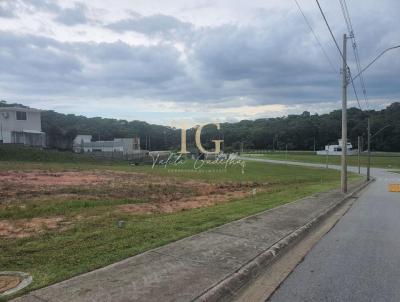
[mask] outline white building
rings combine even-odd
[[[16,107],[0,107],[0,143],[25,144],[23,145],[45,147],[45,133],[41,131],[41,111],[37,109]]]
[[[342,153],[342,141],[340,138],[338,141],[338,144],[330,145],[326,145],[324,150],[317,151],[317,154],[320,155],[341,155]],[[349,142],[347,142],[347,154],[349,155],[353,155],[358,153],[358,150],[353,148],[352,144]]]
[[[112,141],[91,141],[92,137],[91,135],[78,135],[74,140],[73,148],[74,152],[81,153],[101,152],[106,153],[121,153],[124,155],[130,155],[136,152],[140,151],[140,138],[117,138]]]
[[[77,153],[82,153],[84,152],[83,145],[85,143],[90,143],[92,139],[92,135],[77,135],[74,140],[73,143],[73,151]]]

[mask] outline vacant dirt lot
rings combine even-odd
[[[22,172],[15,171],[0,172],[0,203],[7,203],[16,199],[26,202],[39,198],[46,198],[50,196],[52,200],[56,198],[93,199],[130,199],[134,201],[149,202],[158,204],[181,201],[197,200],[200,204],[212,200],[221,200],[224,195],[228,198],[237,196],[241,197],[245,194],[250,192],[252,188],[260,187],[260,184],[251,182],[241,183],[210,183],[198,180],[184,180],[171,177],[164,177],[143,173],[131,173],[107,171],[80,171],[48,172],[39,170]]]
[[[198,180],[184,180],[171,177],[165,177],[144,173],[134,173],[107,171],[75,171],[53,172],[38,170],[30,171],[6,171],[0,172],[0,210],[5,210],[15,207],[22,209],[28,208],[31,203],[36,207],[54,205],[55,208],[64,202],[75,201],[102,201],[106,200],[111,202],[116,201],[116,205],[111,208],[113,212],[139,214],[164,213],[170,213],[184,210],[209,206],[235,199],[250,196],[254,189],[265,190],[266,184],[260,184],[251,182],[239,183],[230,182],[220,183],[210,183]],[[19,238],[31,236],[46,230],[65,229],[71,224],[71,216],[67,219],[63,217],[46,215],[46,217],[38,217],[27,219],[6,219],[0,220],[0,237]],[[118,204],[119,200],[124,200],[123,204]],[[83,208],[80,214],[85,215]]]

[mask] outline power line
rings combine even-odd
[[[314,37],[317,42],[323,53],[330,65],[333,71],[336,73],[337,71],[329,57],[320,41],[319,37],[318,36],[313,29],[311,25],[303,11],[298,1],[296,0],[294,0],[297,6],[305,21],[305,22],[308,26]]]
[[[339,0],[344,18],[346,23],[350,38],[351,38],[352,42],[352,46],[355,59],[358,73],[360,73],[362,69],[361,66],[356,40],[352,24],[349,12],[347,5],[346,0]],[[360,82],[362,89],[366,106],[368,107],[367,95],[366,90],[365,83],[363,75],[361,75],[360,78]]]
[[[341,7],[342,11],[346,24],[349,34],[352,34],[352,27],[350,18],[348,13],[347,6],[345,8],[345,5],[342,0],[339,0]]]
[[[343,59],[344,59],[342,51],[341,51],[339,46],[335,38],[328,22],[318,0],[316,0],[316,2],[319,8],[321,14],[329,31],[332,38],[336,46],[336,47],[340,54],[342,58]]]
[[[326,17],[318,0],[316,0],[319,10],[324,20],[327,27],[339,53],[343,60],[344,60],[344,57],[342,52],[337,42],[329,24]],[[352,78],[350,68],[346,61],[346,65],[349,73],[349,79],[351,84],[352,84],[356,99],[360,110],[362,110],[359,100],[356,90],[355,85],[354,87],[354,82]],[[343,70],[343,72],[347,72],[347,70]]]

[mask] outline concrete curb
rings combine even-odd
[[[318,216],[314,218],[304,225],[285,237],[263,252],[251,260],[246,264],[214,286],[208,289],[201,295],[192,301],[201,302],[230,301],[241,288],[254,278],[271,263],[277,259],[282,253],[304,237],[328,217],[338,208],[374,181],[376,179],[372,179],[361,184],[350,193],[345,196],[336,203],[324,211]]]
[[[21,278],[22,279],[20,283],[15,287],[8,290],[0,294],[0,298],[3,298],[10,295],[15,293],[21,290],[29,285],[32,281],[33,280],[31,276],[28,274],[24,272],[16,271],[2,271],[1,270],[0,275],[6,275],[17,276]]]

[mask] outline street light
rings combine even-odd
[[[371,136],[371,140],[373,138],[385,129],[389,127],[391,125],[387,125],[385,126],[378,131],[373,135]]]
[[[400,45],[399,45],[392,47],[388,48],[383,51],[373,60],[365,67],[355,76],[352,79],[353,81],[358,77],[365,71],[374,63],[384,54],[389,51],[395,49],[400,48]]]
[[[343,87],[342,112],[342,165],[341,172],[342,192],[345,193],[347,192],[347,162],[346,158],[347,144],[347,90],[346,92],[348,82],[347,79],[347,72],[348,66],[346,60],[346,42],[347,38],[345,34],[343,37]],[[387,48],[378,55],[366,66],[357,74],[353,77],[350,77],[350,81],[353,82],[373,64],[381,57],[387,52],[394,49],[400,48],[400,45]],[[370,180],[371,166],[371,124],[370,117],[368,117],[368,161],[367,176],[367,180]],[[379,133],[375,133],[374,136],[377,134]],[[384,129],[381,129],[379,132]]]
[[[367,178],[368,182],[370,179],[371,159],[371,149],[370,147],[371,143],[371,139],[384,129],[388,127],[388,126],[385,127],[380,130],[372,136],[371,137],[371,132],[370,117],[368,117],[368,128],[367,126],[368,134],[368,157],[367,174]],[[356,75],[352,78],[352,82],[353,81],[363,73],[374,63],[384,54],[389,51],[392,50],[400,48],[400,44],[396,46],[390,47],[384,50],[377,56],[365,67]]]

